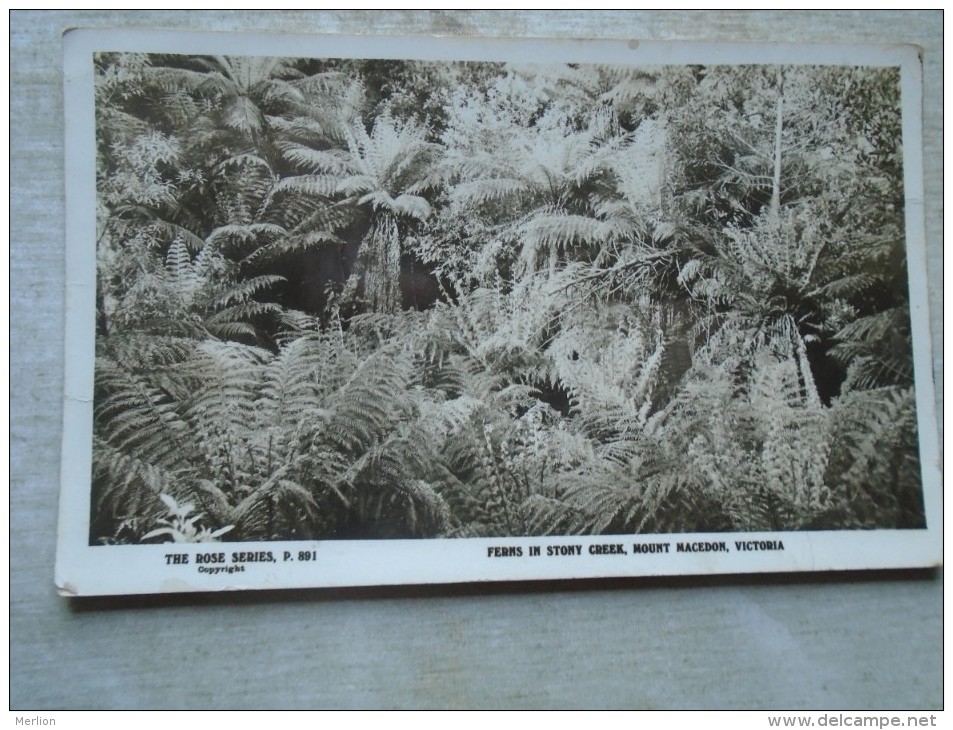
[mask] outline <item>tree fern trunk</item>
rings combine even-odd
[[[772,187],[772,193],[769,211],[771,219],[775,226],[780,227],[780,190],[783,122],[783,87],[779,84],[776,111],[773,170]]]
[[[365,247],[364,276],[365,292],[369,303],[375,312],[394,312],[400,309],[399,288],[400,244],[397,223],[392,216],[385,214],[377,219],[368,234]]]
[[[795,328],[793,332],[795,340],[794,345],[806,399],[812,407],[820,407],[821,403],[816,384],[814,380],[807,354],[805,342]]]

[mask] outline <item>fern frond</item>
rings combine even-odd
[[[106,516],[116,520],[128,519],[137,515],[143,516],[151,511],[151,504],[157,494],[171,491],[187,472],[187,459],[181,458],[165,468],[132,452],[117,447],[102,437],[94,436],[92,478],[94,488],[93,507],[100,520]]]
[[[518,178],[488,178],[479,180],[459,183],[451,190],[451,200],[457,204],[481,204],[493,201],[499,201],[516,196],[527,194],[529,190],[526,180]]]
[[[314,173],[338,176],[345,175],[353,172],[352,164],[346,153],[341,150],[318,150],[295,143],[279,143],[279,148],[284,158],[298,168],[308,170]]]
[[[238,168],[247,167],[258,168],[270,178],[274,178],[274,172],[269,162],[264,158],[253,153],[245,152],[232,155],[221,161],[215,169],[215,174],[226,171],[230,168]]]
[[[906,307],[890,309],[871,315],[858,318],[838,331],[835,336],[839,341],[864,341],[873,342],[886,340],[896,333],[908,327],[909,315]]]
[[[326,94],[334,92],[339,92],[342,85],[348,81],[347,77],[343,72],[337,71],[326,71],[309,75],[298,79],[293,82],[296,87],[309,94]]]
[[[588,515],[561,500],[537,494],[533,494],[521,506],[527,528],[527,535],[579,535],[586,534],[589,520]]]
[[[348,196],[360,196],[365,195],[378,189],[379,183],[377,179],[371,175],[365,174],[354,174],[338,180],[335,191]]]
[[[150,215],[150,219],[148,225],[160,236],[164,238],[168,241],[180,240],[186,244],[191,251],[200,251],[205,245],[205,241],[200,237],[186,227],[173,222]]]
[[[428,201],[420,196],[408,194],[400,194],[391,203],[390,209],[394,214],[411,218],[421,221],[427,220],[432,215],[432,209]]]
[[[220,242],[237,243],[240,248],[259,244],[262,239],[266,240],[283,237],[287,235],[286,229],[280,225],[272,223],[260,223],[240,224],[228,224],[215,228],[205,239],[206,244],[219,244]]]
[[[285,277],[277,275],[261,275],[244,280],[224,292],[216,298],[214,303],[217,308],[224,308],[231,304],[236,303],[249,304],[252,296],[267,288],[286,281]],[[271,305],[266,305],[255,302],[266,309],[257,309],[254,313],[259,314],[263,311],[275,311]],[[225,315],[224,311],[220,313]]]
[[[330,403],[333,414],[328,423],[328,431],[343,448],[352,453],[364,453],[390,429],[400,407],[398,396],[410,381],[413,367],[411,358],[408,353],[395,351],[391,348],[383,348],[362,362],[353,374],[334,396]]]
[[[262,484],[256,488],[229,512],[229,518],[241,535],[246,539],[270,540],[295,536],[295,532],[306,531],[308,526],[316,517],[317,507],[308,489],[287,476],[287,468],[279,468]]]
[[[882,277],[866,272],[860,272],[841,277],[819,287],[810,294],[817,296],[850,298],[862,295],[882,283]]]
[[[281,137],[276,144],[280,151],[293,146],[301,146],[296,143],[288,141],[293,138],[312,140],[320,140],[324,138],[324,128],[318,120],[308,116],[296,116],[288,118],[282,116],[266,115],[266,120],[269,127],[279,133]]]
[[[233,322],[250,319],[266,314],[278,314],[281,310],[280,305],[268,302],[247,301],[243,303],[230,306],[217,312],[206,320],[207,326],[221,326]]]
[[[229,87],[229,81],[220,73],[201,72],[188,69],[164,66],[157,66],[150,69],[149,74],[149,81],[167,93],[172,93],[183,88],[195,93],[206,95],[214,95],[226,92]]]
[[[325,205],[319,207],[312,213],[298,223],[293,230],[291,234],[296,235],[310,231],[336,231],[351,223],[353,211],[350,207],[342,205]]]
[[[832,405],[831,451],[824,482],[830,487],[832,508],[848,513],[861,527],[898,528],[922,527],[925,523],[913,388],[892,387],[848,393]]]
[[[328,198],[337,192],[339,185],[337,176],[331,175],[321,175],[314,174],[281,178],[272,189],[273,194],[292,192],[302,194]]]
[[[554,212],[533,217],[521,227],[522,234],[529,240],[531,245],[544,248],[551,248],[562,251],[576,245],[608,244],[612,230],[602,221],[586,216]]]
[[[209,340],[200,344],[193,359],[183,367],[182,374],[197,385],[189,400],[187,413],[192,427],[197,433],[200,441],[214,440],[223,435],[231,439],[233,444],[241,443],[243,434],[250,424],[255,423],[255,398],[264,364],[271,357],[266,351],[232,342],[222,342]]]
[[[170,468],[180,463],[181,455],[188,452],[187,441],[188,426],[168,393],[146,375],[136,373],[100,359],[97,368],[97,387],[103,394],[95,399],[94,416],[104,429],[105,439],[120,451],[134,453],[143,460]]]

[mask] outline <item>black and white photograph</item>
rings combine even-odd
[[[66,594],[927,566],[940,562],[940,489],[925,304],[918,59],[912,48],[711,47],[560,43],[473,44],[402,38],[371,48],[358,40],[79,34],[67,38],[67,212],[69,244],[68,385],[57,585]]]

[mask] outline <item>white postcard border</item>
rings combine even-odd
[[[927,300],[921,126],[921,64],[915,47],[879,46],[637,42],[633,41],[524,40],[430,37],[379,37],[73,30],[65,34],[67,284],[66,289],[66,361],[61,489],[56,584],[64,596],[342,586],[544,580],[579,578],[879,569],[934,566],[940,563],[942,536],[942,500]],[[92,52],[120,51],[320,57],[591,62],[655,65],[698,63],[842,64],[901,67],[907,240],[917,405],[927,529],[899,530],[572,537],[519,537],[450,539],[89,546],[89,533],[95,304],[95,170]]]

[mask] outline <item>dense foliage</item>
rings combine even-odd
[[[905,264],[898,70],[834,67],[600,67],[100,54],[96,63],[98,230],[97,342],[91,542],[311,539],[922,527],[923,523]]]

